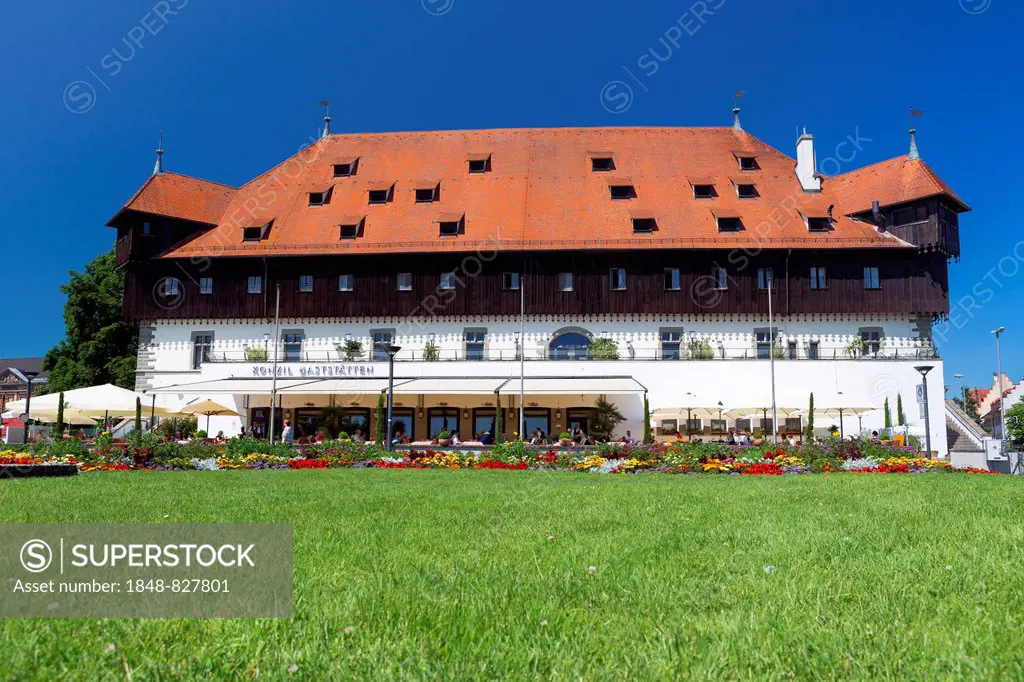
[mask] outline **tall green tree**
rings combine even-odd
[[[139,437],[142,433],[142,411],[141,398],[136,398],[136,405],[134,421],[134,432]]]
[[[813,441],[814,437],[814,396],[812,391],[809,398],[809,406],[807,418],[807,423],[805,429],[805,440],[809,441]]]
[[[890,408],[889,401],[888,397],[886,397],[884,403],[884,425],[885,429],[892,429],[892,420]]]
[[[902,398],[901,394],[898,394],[897,399],[897,422],[898,426],[906,426],[906,416],[903,407]]]
[[[648,398],[646,392],[644,395],[644,402],[643,417],[644,421],[643,430],[643,443],[653,443],[653,438],[650,421],[651,421]]]
[[[383,392],[379,393],[376,409],[376,420],[375,439],[378,446],[383,445],[386,438],[387,415],[385,401]]]
[[[123,273],[115,267],[114,254],[112,250],[89,262],[82,272],[70,271],[68,283],[59,289],[68,298],[64,307],[65,338],[47,352],[44,361],[44,368],[49,371],[48,391],[62,391],[105,383],[110,383],[134,390],[137,355],[137,329],[122,319],[123,290],[124,282]]]
[[[55,438],[61,439],[65,430],[64,415],[64,393],[60,391],[57,411],[55,429]]]
[[[504,437],[504,410],[501,403],[500,394],[496,394],[496,409],[494,437],[494,442],[499,443],[503,441]]]

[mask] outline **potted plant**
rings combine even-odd
[[[590,359],[597,360],[619,360],[618,344],[612,339],[605,337],[594,338],[591,343],[588,353]]]
[[[559,439],[559,444],[562,446],[569,446],[571,442],[571,434],[567,431],[565,431],[560,434]]]
[[[432,339],[423,346],[423,360],[432,362],[439,360],[439,349],[436,343]]]
[[[336,345],[336,350],[345,361],[356,361],[362,358],[363,354],[363,342],[353,339],[348,339],[342,344]]]
[[[709,341],[701,339],[694,339],[687,343],[690,358],[696,360],[710,360],[714,359],[715,355],[714,351]]]
[[[831,436],[835,438],[839,436],[839,426],[834,424],[829,426],[829,432]]]
[[[268,358],[268,351],[264,348],[251,348],[246,349],[246,358],[248,362],[258,363],[261,362],[266,362]]]
[[[450,445],[450,434],[448,430],[443,430],[437,435],[439,445],[446,446]]]
[[[859,337],[855,337],[850,342],[843,350],[843,354],[847,356],[855,359],[863,354],[865,350],[865,342]]]

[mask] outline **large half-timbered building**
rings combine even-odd
[[[595,399],[602,394],[618,403],[634,436],[640,433],[645,394],[662,433],[678,428],[713,436],[729,428],[762,432],[771,394],[769,359],[774,358],[778,431],[799,431],[810,393],[815,393],[820,428],[840,421],[824,411],[843,407],[845,433],[881,427],[883,400],[902,395],[912,426],[924,433],[915,402],[921,362],[936,368],[929,376],[934,450],[944,449],[942,370],[930,328],[949,312],[948,262],[959,255],[959,215],[969,209],[911,148],[912,153],[828,178],[817,172],[813,137],[801,135],[793,159],[738,127],[542,129],[329,135],[239,188],[163,171],[162,164],[109,223],[117,230],[116,259],[125,272],[125,315],[140,326],[138,389],[190,396],[208,395],[236,406],[241,418],[214,418],[226,433],[267,426],[271,389],[300,433],[313,430],[326,407],[340,408],[345,429],[373,432],[374,406],[389,374],[380,342],[401,346],[395,365],[396,420],[415,439],[429,438],[445,427],[467,438],[492,427],[498,400],[507,409],[506,434],[516,431],[521,394],[529,431],[560,432],[586,423]]]

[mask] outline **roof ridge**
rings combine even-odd
[[[220,186],[228,189],[235,190],[239,189],[241,187],[229,185],[225,183],[214,181],[199,177],[172,171],[165,171],[161,174],[164,176],[172,175],[197,181]],[[151,175],[149,178],[160,177],[156,175]]]

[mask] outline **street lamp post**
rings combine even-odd
[[[277,283],[276,288],[275,317],[275,335],[274,352],[272,366],[272,381],[271,404],[269,434],[269,438],[270,444],[274,442],[275,431],[277,384],[278,356],[278,349],[280,342],[280,283]]]
[[[775,353],[775,346],[777,333],[773,323],[772,290],[774,285],[773,278],[773,271],[770,267],[766,272],[767,294],[768,302],[770,345],[769,355],[770,363],[771,395],[773,420],[772,421],[772,439],[773,445],[777,446],[777,416],[776,393],[775,361],[774,357]]]
[[[1004,393],[1003,376],[1001,370],[1000,341],[1000,336],[1005,330],[1005,326],[1001,326],[992,332],[995,336],[996,341],[997,363],[997,374],[999,386],[1000,424],[1000,450],[1001,454],[1005,454],[1006,431],[1005,424],[1005,417],[1003,399]]]
[[[957,373],[953,375],[957,379],[961,381],[961,389],[962,405],[964,413],[967,414],[967,389],[966,385],[963,381],[965,375],[962,373]]]
[[[393,399],[394,377],[394,358],[402,348],[387,342],[382,342],[378,344],[378,348],[388,355],[389,363],[388,388],[387,397],[387,408],[386,449],[389,453],[392,449],[393,431]]]
[[[914,367],[921,374],[923,381],[923,403],[925,415],[926,446],[927,452],[927,458],[930,459],[932,451],[931,444],[930,417],[928,394],[927,375],[929,371],[934,368],[931,366],[922,366]]]
[[[31,405],[32,385],[32,381],[40,373],[33,371],[22,372],[26,379],[27,388],[26,395],[26,404],[24,425],[23,432],[23,444],[27,444],[30,418],[31,413],[30,409]]]

